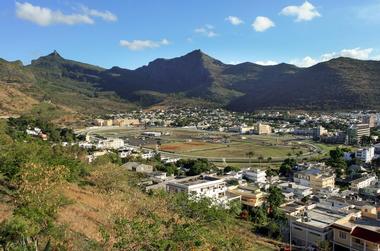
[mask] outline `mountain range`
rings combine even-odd
[[[30,65],[24,66],[20,61],[10,62],[0,59],[0,96],[3,89],[15,91],[12,95],[21,99],[28,98],[33,103],[48,101],[66,109],[81,113],[100,113],[120,111],[155,105],[211,105],[237,111],[249,111],[275,109],[280,110],[331,110],[376,109],[380,108],[380,62],[359,60],[348,58],[338,58],[306,68],[300,68],[286,63],[270,66],[264,66],[248,62],[235,65],[227,64],[211,57],[199,50],[195,50],[183,56],[171,59],[157,59],[142,67],[132,70],[115,67],[109,69],[65,59],[55,52],[32,61]],[[9,105],[1,104],[0,109],[8,109]],[[3,93],[12,103],[12,98]]]

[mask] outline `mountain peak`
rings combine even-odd
[[[48,55],[48,57],[51,57],[63,59],[59,53],[55,50],[53,52]]]

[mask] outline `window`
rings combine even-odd
[[[347,239],[347,233],[342,231],[339,231],[339,238],[342,239]]]
[[[310,234],[315,236],[320,237],[320,234],[315,233],[313,232],[309,232]]]

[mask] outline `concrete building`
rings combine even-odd
[[[241,203],[249,207],[258,207],[262,205],[266,200],[267,196],[267,193],[261,191],[258,187],[250,186],[240,186],[227,190],[232,194],[233,194],[237,196],[241,196]]]
[[[125,168],[130,171],[133,171],[141,173],[152,173],[153,171],[153,166],[139,163],[137,162],[128,162],[121,166],[123,167],[121,168]]]
[[[124,140],[119,138],[109,138],[105,140],[102,140],[98,143],[97,148],[102,149],[114,149],[116,150],[120,148],[124,147]]]
[[[351,214],[337,221],[332,225],[333,231],[333,250],[351,251],[376,251],[380,250],[380,209],[373,206],[363,206],[360,213],[356,214]]]
[[[254,169],[252,170],[248,170],[243,172],[243,177],[244,177],[249,180],[255,183],[262,183],[262,184],[266,183],[266,172],[267,171],[258,169]]]
[[[355,145],[355,144],[359,144],[362,136],[370,136],[370,128],[368,124],[354,124],[350,126],[347,131],[348,140],[348,144]]]
[[[309,196],[313,194],[312,188],[307,186],[300,185],[293,182],[284,182],[279,184],[278,183],[277,187],[281,188],[284,193],[292,193],[293,195],[294,196],[300,199],[305,198],[303,197]]]
[[[359,191],[359,189],[365,188],[375,184],[378,180],[377,176],[375,175],[368,175],[355,180],[351,181],[351,187],[350,185],[351,190],[355,191]]]
[[[255,128],[255,130],[256,134],[261,135],[268,135],[272,133],[272,129],[270,125],[262,124],[263,123],[258,123]]]
[[[368,114],[363,117],[362,122],[364,124],[369,124],[367,125],[371,128],[373,128],[377,127],[377,118],[376,114]]]
[[[367,148],[362,148],[358,149],[355,153],[355,157],[360,160],[366,163],[370,163],[373,159],[375,155],[375,148],[373,147],[365,147]]]
[[[225,181],[221,179],[209,176],[194,176],[178,180],[172,180],[166,184],[166,191],[170,193],[176,193],[183,192],[196,197],[206,197],[211,199],[218,203],[225,205],[230,201],[242,198],[235,195],[231,196],[231,194],[227,192],[227,187]]]
[[[333,238],[333,234],[332,225],[337,221],[348,215],[350,213],[344,211],[336,210],[330,207],[325,207],[321,205],[315,204],[299,207],[290,210],[285,207],[285,211],[289,221],[290,233],[291,242],[296,245],[305,247],[301,250],[308,250],[308,248],[313,248],[318,247],[320,242],[325,241],[331,241]]]
[[[313,188],[314,191],[317,192],[323,189],[330,188],[335,188],[335,174],[331,173],[332,172],[323,171],[319,169],[309,169],[301,171],[300,171],[294,174],[294,182],[301,185]]]
[[[326,135],[327,135],[328,131],[322,126],[317,126],[319,127],[313,128],[313,139],[316,140],[320,140],[321,138],[321,136]]]

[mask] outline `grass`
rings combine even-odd
[[[185,156],[211,158],[236,158],[247,159],[247,153],[253,151],[254,155],[251,159],[256,161],[259,156],[263,157],[265,162],[270,156],[273,160],[285,158],[290,154],[294,156],[302,150],[303,156],[311,153],[313,149],[309,142],[300,142],[297,138],[290,136],[279,137],[268,135],[238,135],[229,133],[213,132],[176,128],[149,128],[145,130],[138,128],[114,128],[110,129],[106,129],[95,132],[98,135],[106,137],[123,137],[133,145],[141,145],[146,148],[155,149],[158,140],[161,144],[161,151],[180,154]],[[160,137],[152,138],[140,139],[142,131],[154,131],[167,132],[171,135],[164,135]],[[225,143],[226,137],[229,142]]]

